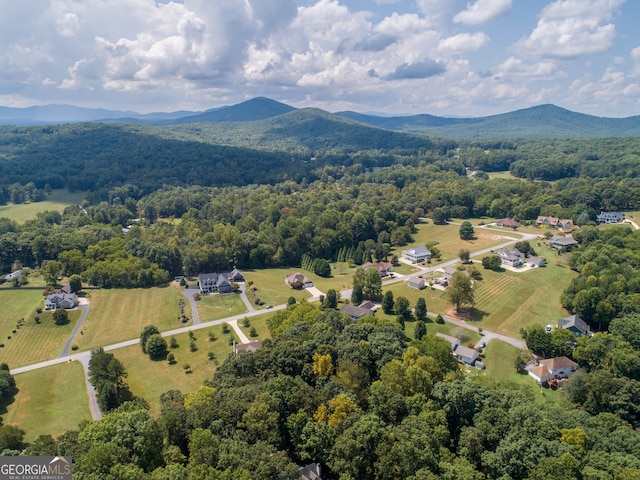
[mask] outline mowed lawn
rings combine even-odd
[[[134,395],[144,398],[149,404],[151,414],[157,416],[160,411],[160,395],[168,390],[175,389],[179,390],[186,394],[193,392],[207,379],[211,379],[216,370],[232,352],[232,348],[228,342],[228,334],[222,333],[222,325],[217,325],[206,329],[198,330],[194,332],[197,351],[190,351],[190,340],[188,334],[174,335],[178,343],[178,348],[168,350],[175,356],[176,364],[170,365],[167,360],[159,361],[153,361],[141,351],[140,345],[136,345],[116,350],[112,352],[123,364],[128,374],[127,381],[131,391]],[[215,333],[216,341],[209,341],[208,331]],[[209,359],[208,352],[213,352],[218,363]],[[184,365],[189,365],[191,373],[186,373]],[[168,344],[171,338],[167,338]]]
[[[253,293],[265,304],[261,307],[255,306],[255,308],[263,308],[269,305],[277,305],[286,303],[289,297],[293,296],[298,300],[310,298],[310,294],[305,290],[295,290],[289,287],[285,282],[285,276],[295,273],[300,272],[316,282],[318,278],[317,276],[297,268],[293,267],[291,268],[277,268],[261,270],[242,270],[246,281],[253,281],[252,287],[258,289]],[[249,301],[253,301],[253,296],[248,290],[247,295]],[[247,290],[251,288],[247,284]]]
[[[162,331],[178,328],[184,325],[178,321],[180,314],[179,301],[184,300],[185,304],[185,315],[191,319],[191,310],[189,301],[182,295],[182,288],[176,285],[166,287],[158,287],[143,289],[106,289],[91,291],[89,296],[90,310],[82,330],[83,334],[76,337],[75,342],[81,351],[107,345],[139,337],[141,330],[147,325],[155,325]],[[191,325],[191,320],[185,325]]]
[[[495,246],[503,243],[508,240],[499,237],[504,236],[519,239],[521,235],[496,230],[495,232],[484,229],[475,229],[475,238],[471,240],[462,240],[459,236],[459,230],[460,226],[451,224],[445,225],[436,225],[431,222],[430,223],[417,225],[418,233],[413,235],[414,242],[404,247],[396,247],[391,253],[400,256],[402,251],[417,246],[423,246],[428,243],[433,242],[437,242],[436,246],[441,252],[441,261],[451,260],[457,258],[461,249],[465,249],[472,252]]]
[[[49,311],[45,311],[38,315],[35,311],[25,319],[25,323],[14,335],[12,331],[8,332],[12,338],[8,339],[8,335],[3,336],[0,343],[4,343],[4,347],[0,349],[0,361],[5,362],[12,368],[31,364],[58,357],[61,353],[74,328],[82,313],[79,309],[68,311],[70,322],[65,325],[56,325],[53,320],[53,314]],[[34,318],[36,314],[40,317],[40,324],[36,323]]]
[[[45,201],[32,203],[20,204],[9,204],[0,206],[0,217],[4,217],[9,218],[19,223],[23,223],[30,219],[34,219],[38,213],[46,211],[58,211],[62,212],[67,206],[79,204],[85,196],[85,193],[71,193],[66,190],[54,190],[46,199]]]
[[[82,366],[78,361],[65,363],[16,375],[15,379],[19,390],[12,403],[3,410],[2,420],[4,425],[16,425],[26,431],[25,440],[29,442],[35,440],[39,435],[50,434],[55,438],[66,431],[77,428],[80,422],[91,419]]]
[[[26,320],[35,312],[36,308],[40,307],[44,308],[42,290],[36,290],[15,288],[2,288],[0,291],[0,339],[4,340],[15,328],[18,321],[23,318]]]
[[[474,263],[482,274],[483,279],[475,284],[475,309],[472,316],[469,320],[473,325],[520,339],[520,329],[535,324],[545,325],[549,323],[555,323],[569,313],[561,307],[560,296],[562,292],[577,274],[568,268],[556,253],[545,247],[534,244],[537,253],[546,257],[548,261],[548,266],[518,273],[509,271],[495,272],[483,269],[478,263]],[[405,282],[394,284],[382,290],[391,290],[395,298],[402,296],[409,298],[412,308],[419,297],[425,298],[428,310],[436,313],[453,315],[452,307],[445,291],[426,289],[419,291],[408,287]]]
[[[200,300],[197,301],[196,304],[201,322],[205,322],[220,319],[245,313],[247,310],[239,294],[209,294],[207,295],[202,295]]]
[[[271,337],[270,332],[266,323],[266,320],[274,315],[274,313],[269,313],[248,318],[249,324],[248,328],[243,326],[243,320],[239,320],[237,323],[241,329],[250,340],[263,340]],[[257,336],[253,337],[250,335],[251,327],[255,328]]]

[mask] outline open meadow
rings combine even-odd
[[[257,297],[264,302],[263,308],[269,305],[277,305],[286,303],[289,297],[294,296],[297,300],[306,299],[310,297],[309,293],[305,290],[296,290],[289,287],[285,282],[285,277],[296,272],[300,272],[304,274],[309,278],[316,282],[319,277],[303,270],[291,267],[293,268],[278,268],[259,270],[243,270],[246,282],[253,281],[252,287],[257,289],[254,293]],[[249,301],[253,301],[252,293],[248,291],[247,294]],[[251,289],[247,284],[247,290]]]
[[[196,350],[191,352],[190,345],[190,339],[188,334],[174,335],[179,347],[167,349],[175,356],[175,363],[171,366],[166,360],[160,361],[153,361],[141,351],[140,345],[135,345],[117,350],[112,353],[123,363],[128,374],[127,381],[131,391],[135,395],[143,398],[150,404],[150,413],[156,417],[159,413],[160,405],[159,398],[162,393],[172,389],[177,389],[186,394],[194,391],[203,384],[204,380],[211,379],[214,373],[232,351],[232,347],[228,342],[229,335],[222,332],[222,325],[215,325],[210,328],[194,331]],[[210,342],[208,334],[209,330],[214,333],[216,340]],[[209,360],[209,352],[213,352],[214,360]],[[171,338],[167,338],[168,344]],[[188,365],[188,369],[183,368]]]
[[[460,226],[455,224],[439,225],[431,223],[417,225],[418,233],[413,235],[414,242],[403,247],[396,247],[391,253],[400,256],[402,251],[418,246],[423,246],[428,243],[437,242],[435,246],[441,251],[441,261],[451,260],[457,258],[461,249],[465,249],[472,252],[483,249],[492,247],[503,243],[508,240],[500,237],[508,237],[519,240],[520,236],[516,233],[505,231],[498,231],[494,232],[483,229],[475,229],[475,238],[471,240],[464,240],[460,239],[459,232]]]
[[[78,205],[83,198],[85,198],[86,194],[77,192],[71,193],[63,188],[52,192],[45,201],[21,204],[14,204],[10,203],[6,205],[0,205],[0,217],[6,217],[19,223],[23,223],[31,219],[35,218],[37,214],[46,211],[57,211],[62,212],[67,206],[74,205]]]
[[[266,320],[274,315],[273,313],[269,313],[251,317],[247,319],[249,322],[249,326],[245,326],[244,322],[242,319],[237,322],[238,325],[246,336],[251,340],[262,340],[272,337],[267,325]],[[253,336],[251,334],[251,330],[253,326],[257,335]]]
[[[43,307],[43,298],[42,291],[38,289],[0,288],[0,305],[2,305],[2,310],[0,314],[0,339],[4,340],[16,327],[17,322],[24,318],[25,320],[32,316],[38,307]]]
[[[82,313],[79,309],[68,311],[70,321],[65,325],[55,325],[52,311],[44,311],[40,314],[35,313],[35,308],[30,315],[25,317],[25,322],[19,329],[14,325],[12,330],[0,340],[4,347],[0,348],[0,361],[5,362],[12,368],[18,367],[58,357],[62,352],[65,345]],[[41,323],[36,323],[35,319],[37,315]]]
[[[130,289],[111,289],[93,290],[88,294],[90,309],[89,313],[82,328],[82,334],[76,337],[75,342],[82,351],[127,340],[138,337],[145,325],[156,325],[160,331],[168,330],[191,324],[191,320],[186,325],[178,321],[180,315],[179,302],[183,300],[185,304],[185,315],[191,319],[191,310],[190,304],[182,294],[182,288],[176,285],[172,285],[168,287],[162,287]]]
[[[15,376],[18,392],[13,402],[0,411],[4,425],[16,425],[26,431],[25,441],[29,442],[34,440],[40,435],[50,434],[55,437],[69,430],[77,429],[79,423],[91,419],[82,366],[79,362],[68,362],[61,364],[23,373]]]

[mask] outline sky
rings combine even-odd
[[[317,107],[333,112],[346,110],[385,114],[419,114],[474,117],[503,113],[548,102],[578,112],[610,117],[640,115],[640,0],[249,0],[30,0],[26,1],[0,0],[0,105],[15,107],[51,104],[68,104],[86,107],[147,112],[184,110],[199,111],[237,103],[262,95],[297,107]]]

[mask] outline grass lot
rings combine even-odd
[[[274,315],[270,313],[249,318],[249,327],[243,327],[242,320],[237,321],[238,325],[245,334],[250,340],[263,340],[270,337],[271,335],[266,323],[266,320]],[[255,328],[258,335],[255,337],[250,337],[250,330],[252,326]]]
[[[537,253],[547,258],[548,266],[518,273],[508,271],[496,272],[482,269],[480,265],[476,264],[483,276],[483,280],[477,283],[475,291],[476,306],[469,320],[476,326],[518,338],[520,329],[535,324],[553,323],[568,314],[560,305],[560,294],[570,283],[576,274],[563,264],[556,253],[541,244],[533,243]],[[410,288],[404,282],[392,285],[388,288],[394,293],[394,297],[406,296],[413,307],[419,297],[424,297],[429,311],[452,315],[453,313],[445,291],[427,289],[420,291]]]
[[[58,357],[62,352],[65,345],[82,313],[80,310],[68,311],[70,322],[66,325],[55,325],[50,311],[45,311],[39,315],[41,323],[36,325],[34,318],[35,311],[25,319],[25,323],[15,334],[9,332],[12,338],[7,340],[7,335],[3,336],[0,342],[6,345],[0,349],[0,361],[7,363],[13,368],[30,364]]]
[[[183,325],[177,321],[179,314],[178,301],[185,300],[185,315],[191,318],[190,304],[182,294],[181,287],[173,285],[169,287],[141,289],[107,289],[91,291],[90,296],[90,311],[83,327],[84,334],[75,338],[80,350],[85,350],[115,343],[138,337],[144,326],[154,324],[162,331],[173,329]]]
[[[13,205],[15,204],[0,205],[0,217],[7,217],[19,223],[23,223],[28,220],[36,218],[37,213],[48,211],[58,211],[62,212],[68,205],[77,205],[85,197],[85,193],[71,193],[66,190],[54,190],[51,195],[47,197],[47,200],[41,202]]]
[[[200,300],[196,302],[197,307],[200,319],[203,322],[215,320],[245,313],[247,310],[240,296],[236,294],[211,294],[207,295],[202,295]]]
[[[195,391],[205,380],[210,379],[218,368],[213,361],[208,359],[208,352],[213,352],[220,366],[231,352],[231,347],[227,340],[228,336],[222,333],[222,325],[217,325],[207,329],[199,330],[195,332],[197,351],[190,352],[188,333],[174,336],[180,347],[168,350],[174,354],[176,360],[175,364],[169,365],[167,361],[151,361],[141,350],[139,344],[114,351],[114,355],[123,363],[128,373],[127,381],[133,394],[143,398],[149,403],[151,415],[158,416],[160,407],[159,398],[161,394],[171,389],[177,389],[186,394]],[[208,330],[213,330],[217,338],[213,343],[208,340]],[[185,373],[184,364],[189,364],[192,373]]]
[[[413,237],[415,241],[413,243],[401,248],[397,248],[392,252],[399,256],[402,251],[410,248],[414,246],[420,246],[430,242],[438,242],[436,246],[440,251],[442,256],[441,262],[457,258],[461,249],[466,249],[472,252],[504,243],[504,239],[498,238],[498,236],[505,235],[510,236],[514,238],[520,238],[518,234],[512,235],[508,235],[507,232],[496,232],[495,234],[481,229],[476,229],[476,238],[473,240],[461,240],[459,236],[459,225],[436,225],[432,223],[417,225],[418,231]]]
[[[296,290],[292,289],[286,284],[284,280],[287,275],[295,273],[299,271],[315,282],[317,281],[319,277],[311,273],[294,268],[280,269],[275,268],[264,270],[242,270],[246,281],[254,281],[253,287],[257,288],[256,294],[261,300],[265,302],[263,307],[255,307],[258,308],[263,308],[269,305],[277,305],[285,303],[291,295],[298,300],[311,297],[306,290]],[[252,297],[248,291],[247,296],[250,302]]]
[[[6,339],[7,335],[10,335],[16,324],[22,318],[27,319],[33,314],[37,307],[43,307],[43,300],[42,291],[37,290],[18,289],[0,289],[0,305],[2,305],[2,310],[0,313],[0,339]]]
[[[20,374],[15,377],[19,392],[12,403],[6,407],[6,414],[3,407],[2,416],[3,424],[17,425],[26,432],[25,441],[34,441],[39,435],[50,434],[55,437],[69,430],[77,428],[78,424],[84,420],[91,420],[82,367],[79,362],[70,362]]]
[[[543,403],[549,401],[560,401],[563,397],[562,392],[545,389],[543,396],[535,380],[526,374],[518,373],[515,368],[515,361],[519,353],[519,349],[502,341],[493,339],[487,346],[484,351],[484,362],[486,369],[481,374],[505,386],[510,386],[521,389],[525,392],[529,392],[537,403]]]
[[[517,179],[518,177],[513,176],[508,170],[507,171],[493,172],[488,172],[489,179],[495,179],[499,178],[504,179]]]

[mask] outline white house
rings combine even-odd
[[[539,383],[543,383],[553,379],[559,379],[568,378],[577,370],[578,364],[568,358],[563,356],[564,357],[557,357],[540,361],[538,366],[531,367],[527,367],[528,374]]]
[[[462,362],[468,365],[472,365],[476,360],[478,356],[478,351],[472,348],[466,347],[461,345],[457,347],[454,353],[457,358]]]
[[[601,213],[596,216],[597,223],[604,223],[608,224],[615,223],[620,223],[624,218],[623,213],[619,212],[609,212],[601,211]]]
[[[54,310],[58,308],[69,309],[75,308],[79,303],[77,295],[74,293],[70,293],[60,292],[62,293],[51,294],[46,296],[45,301],[45,310]]]
[[[402,251],[402,257],[408,261],[412,263],[418,263],[423,262],[431,258],[432,254],[426,247],[422,246]]]
[[[524,262],[525,256],[518,250],[513,248],[511,249],[502,249],[497,252],[497,254],[500,258],[503,266],[512,267],[516,267],[521,266]]]

